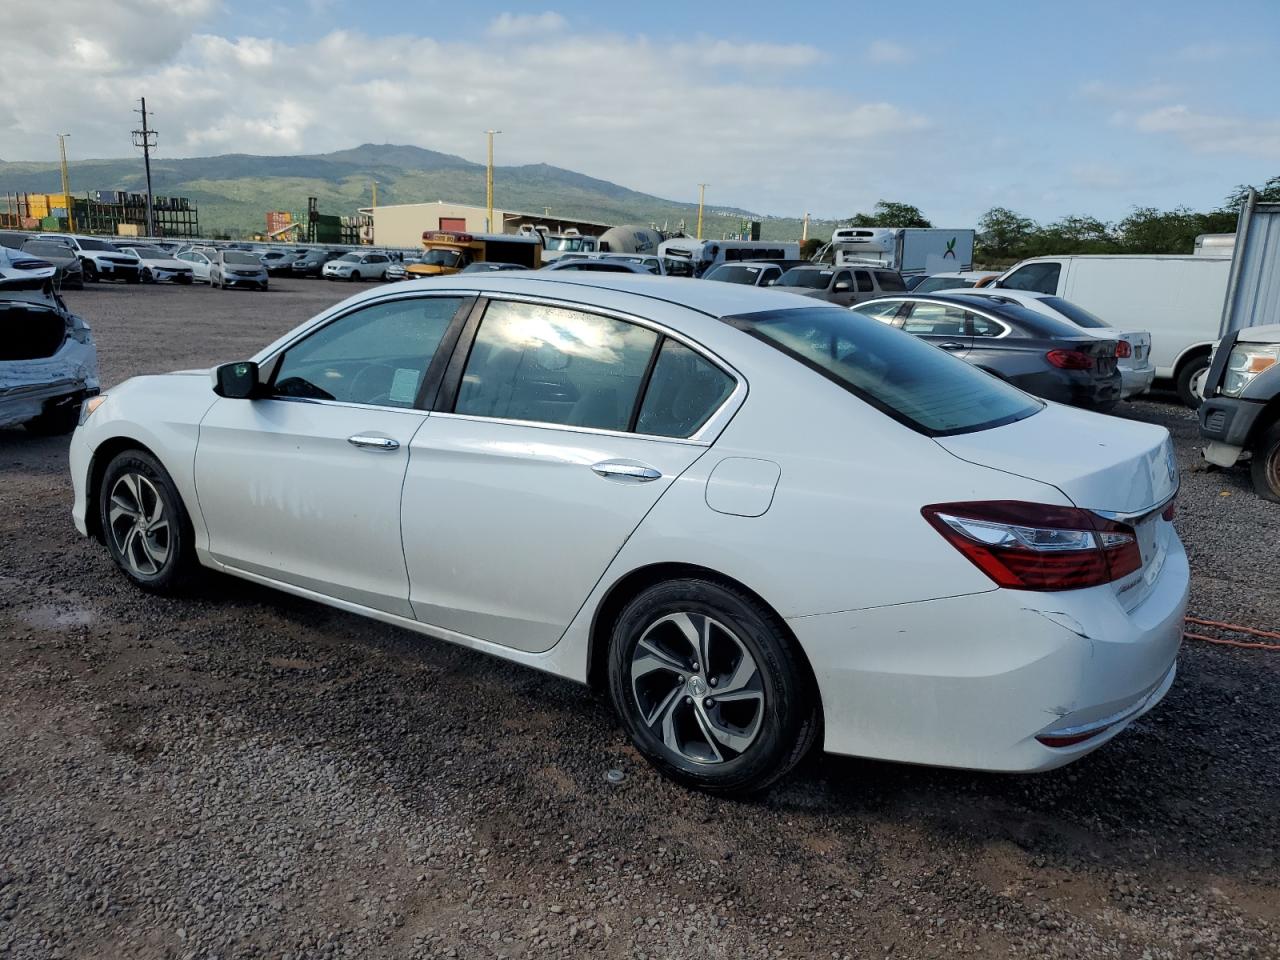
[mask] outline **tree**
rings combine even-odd
[[[879,200],[871,213],[857,213],[847,221],[847,226],[858,227],[914,227],[931,228],[932,224],[915,205],[898,202]]]
[[[821,238],[813,237],[809,237],[800,245],[800,257],[807,260],[812,258],[813,256],[824,243]]]
[[[1031,240],[1027,254],[1032,256],[1062,254],[1101,254],[1117,252],[1118,245],[1108,224],[1095,218],[1086,216],[1067,216],[1051,224],[1039,228]]]
[[[987,211],[978,221],[976,242],[975,259],[984,262],[1021,259],[1030,238],[1038,228],[1033,220],[1019,215],[1008,208],[996,207]]]
[[[1260,201],[1269,202],[1280,202],[1280,176],[1272,176],[1260,187],[1256,187]],[[1225,201],[1224,210],[1237,213],[1245,203],[1250,185],[1238,185]]]
[[[1195,236],[1204,233],[1231,232],[1235,229],[1236,214],[1226,211],[1210,213],[1197,213],[1184,206],[1163,212],[1150,207],[1138,207],[1117,225],[1118,241],[1125,252],[1152,254],[1187,254],[1193,252]]]

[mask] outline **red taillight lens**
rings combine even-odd
[[[1176,497],[1171,499],[1161,513],[1162,518],[1166,521],[1173,521],[1177,514],[1177,502]]]
[[[1094,358],[1090,355],[1081,351],[1060,349],[1053,349],[1046,354],[1047,361],[1052,365],[1061,369],[1083,370],[1092,369],[1094,365]]]
[[[1120,579],[1142,568],[1141,554],[1133,528],[1080,509],[1013,501],[991,501],[931,505],[922,509],[922,514],[937,531],[999,586],[1013,589],[1052,591],[1091,587]]]
[[[1128,358],[1132,356],[1132,348],[1129,342],[1121,340],[1117,342],[1116,351],[1116,357],[1120,359]]]

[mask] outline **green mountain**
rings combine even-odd
[[[367,144],[327,154],[288,156],[224,155],[204,158],[152,159],[153,191],[160,196],[187,196],[198,204],[202,233],[240,237],[264,230],[267,210],[291,210],[299,219],[306,214],[306,197],[317,196],[321,213],[349,215],[371,204],[372,181],[377,180],[379,205],[442,200],[481,205],[485,202],[485,166],[455,156],[408,145]],[[697,206],[640,193],[610,182],[546,164],[495,167],[495,203],[503,208],[539,212],[548,207],[553,214],[609,223],[655,223],[673,230],[683,221],[690,233],[696,225]],[[82,196],[86,190],[144,191],[145,179],[141,158],[75,161],[70,164],[72,192]],[[739,230],[742,219],[760,219],[764,239],[799,239],[801,218],[764,216],[735,208],[718,207],[704,211],[704,236],[713,237]],[[57,163],[0,161],[0,210],[4,193],[60,191],[60,175]],[[829,236],[833,223],[813,220],[810,235]]]

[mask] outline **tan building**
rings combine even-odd
[[[613,225],[592,221],[494,208],[495,229],[487,229],[487,207],[437,201],[433,203],[387,205],[361,209],[361,213],[371,214],[373,218],[373,244],[381,246],[410,248],[420,246],[423,231],[445,230],[472,233],[495,233],[518,234],[524,226],[543,227],[554,234],[573,228],[583,235],[598,236]]]

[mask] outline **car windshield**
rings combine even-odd
[[[34,256],[64,259],[70,258],[71,254],[69,248],[62,244],[54,242],[43,242],[35,241],[26,243],[21,247],[22,252]]]
[[[359,263],[361,262],[362,255],[354,252],[345,254],[338,258],[338,262]]]
[[[816,270],[804,268],[795,268],[786,272],[775,282],[775,286],[791,286],[825,290],[829,285],[833,272],[832,270]]]
[[[546,249],[553,251],[580,251],[583,246],[582,238],[564,237],[550,237],[546,239]]]
[[[110,244],[103,241],[91,239],[82,239],[78,241],[79,245],[82,250],[115,252],[119,252],[117,248]]]
[[[913,429],[932,436],[974,432],[1023,419],[1038,412],[1044,406],[1034,398],[926,342],[850,310],[829,306],[770,311],[723,318],[726,322],[771,345]]]
[[[449,267],[458,266],[462,259],[462,252],[457,250],[441,249],[433,249],[428,251],[422,259],[422,263],[426,264]]]
[[[976,283],[976,279],[970,278],[932,276],[924,279],[913,288],[914,293],[926,293],[942,290],[970,288]]]
[[[156,248],[150,247],[135,247],[131,249],[143,260],[155,260],[170,259],[168,254]]]
[[[733,265],[720,265],[707,274],[704,279],[751,285],[755,285],[762,268]]]
[[[222,256],[223,261],[228,264],[261,266],[261,262],[260,258],[252,254],[238,251],[225,251]]]
[[[1080,327],[1094,329],[1112,327],[1106,321],[1081,307],[1067,300],[1055,296],[1041,298],[1043,303],[1051,307]]]

